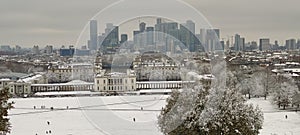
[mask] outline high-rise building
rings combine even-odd
[[[240,43],[241,45],[240,38],[241,38],[239,34],[235,34],[235,36],[234,41],[235,39],[234,46],[234,50],[236,51],[240,51],[241,50],[240,46],[241,47]]]
[[[60,51],[60,56],[69,56],[69,57],[74,55],[75,51],[75,48],[73,46],[69,46],[69,48],[65,48],[63,45],[61,49],[60,47],[59,53]]]
[[[135,50],[139,49],[141,42],[141,34],[140,36],[141,32],[139,31],[133,31],[133,38],[134,46]]]
[[[20,53],[22,48],[21,49],[20,45],[16,45],[15,50],[16,53]]]
[[[289,50],[295,50],[296,48],[296,40],[294,39],[288,39],[290,40],[286,40],[286,49]]]
[[[157,24],[161,24],[162,22],[162,18],[157,18]]]
[[[106,50],[109,48],[113,49],[115,46],[116,48],[118,44],[119,46],[119,27],[117,26],[113,26],[113,24],[112,23],[108,23],[106,28],[105,31],[105,32],[102,36],[103,41],[101,45],[101,49],[102,47],[105,51]]]
[[[220,30],[218,29],[200,29],[200,33],[201,37],[200,39],[202,44],[206,50],[207,51],[223,50],[223,48],[221,44],[220,43],[220,39],[219,41],[220,35]]]
[[[124,43],[125,42],[128,40],[128,35],[126,34],[121,34],[121,39],[120,43]]]
[[[186,22],[186,26],[194,35],[195,33],[195,23],[193,21],[189,20],[187,21]]]
[[[154,45],[154,27],[147,27],[146,29],[147,41],[147,45]]]
[[[270,39],[268,38],[262,38],[264,39],[259,39],[259,49],[260,51],[264,51],[271,50]]]
[[[252,51],[258,49],[258,46],[256,41],[252,41],[251,43],[250,41],[250,50]]]
[[[239,43],[241,51],[246,51],[245,42],[245,38],[240,38],[240,43]]]
[[[236,34],[234,38],[234,51],[246,51],[245,38],[240,36],[239,34]]]
[[[273,47],[272,45],[272,50],[278,50],[279,49],[279,45],[277,40],[275,40]]]
[[[178,28],[178,23],[175,22],[161,23],[161,21],[161,20],[157,22],[160,22],[160,23],[157,23],[155,26],[155,42],[158,43],[164,42],[166,41],[166,37],[170,34],[171,31],[179,29]]]
[[[140,31],[143,32],[146,30],[146,23],[143,22],[139,24]]]
[[[1,45],[0,47],[0,51],[11,51],[12,50],[10,46],[11,45]]]
[[[34,46],[32,50],[33,54],[38,55],[40,54],[39,46],[38,45],[34,45]]]
[[[180,27],[179,40],[190,50],[188,51],[195,52],[196,50],[195,37],[194,39],[195,35],[186,27],[186,24],[181,24]]]
[[[51,45],[47,45],[45,48],[45,50],[46,54],[50,54],[53,53],[53,46]]]
[[[97,20],[91,20],[90,23],[90,39],[88,43],[88,48],[91,50],[95,50],[97,49],[97,45],[98,41],[96,40],[98,40],[97,31],[98,31],[97,24]]]

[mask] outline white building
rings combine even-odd
[[[95,78],[95,88],[94,86],[95,91],[104,92],[122,92],[135,91],[136,89],[136,76],[134,72],[130,70],[127,70],[127,73],[121,73],[117,72],[107,73],[106,74],[104,70],[100,73],[102,74],[97,74]]]
[[[17,96],[23,96],[32,94],[31,89],[31,84],[43,84],[49,82],[44,74],[33,74],[28,76],[27,76],[18,80],[19,81],[9,83],[8,85],[10,94]]]
[[[0,90],[1,90],[6,87],[7,87],[9,83],[14,82],[12,80],[7,78],[2,78],[4,79],[0,79]]]
[[[94,78],[94,74],[93,72],[94,68],[92,64],[86,63],[75,63],[73,64],[57,66],[53,66],[48,68],[48,71],[47,76],[50,84],[51,83],[59,83],[68,82],[74,80],[80,80],[88,82],[93,82]]]

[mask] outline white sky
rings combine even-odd
[[[59,47],[62,45],[76,44],[77,39],[80,33],[89,20],[97,13],[112,3],[118,0],[63,0],[0,0],[0,45],[9,44],[13,46],[17,44],[26,47],[31,47],[34,45],[44,46],[50,44]],[[299,9],[300,1],[296,0],[184,0],[193,6],[205,16],[212,25],[214,27],[221,29],[221,36],[224,37],[231,36],[238,33],[246,37],[246,41],[258,40],[258,38],[263,37],[271,38],[271,41],[278,40],[282,43],[289,38],[300,38],[300,7]],[[134,13],[135,9],[131,7],[125,11]],[[170,14],[179,14],[185,11],[174,11]],[[157,6],[168,7],[167,3],[162,3]],[[146,8],[153,8],[142,4]],[[132,5],[137,7],[142,5]],[[145,0],[139,0],[141,1],[150,2]],[[100,25],[97,27],[105,27]],[[101,23],[108,23],[104,21]]]

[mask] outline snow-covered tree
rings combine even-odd
[[[158,123],[161,130],[164,134],[173,135],[183,134],[200,135],[215,134],[228,135],[226,134],[235,135],[245,134],[250,135],[256,135],[262,127],[263,119],[263,115],[259,108],[255,107],[250,104],[246,104],[245,101],[246,101],[234,86],[231,86],[225,89],[221,87],[216,86],[206,90],[202,87],[196,86],[194,89],[188,92],[184,92],[185,90],[182,93],[178,92],[173,93],[167,101],[167,105],[162,111]]]
[[[252,76],[255,81],[259,83],[256,83],[256,87],[255,88],[256,92],[263,93],[263,94],[266,100],[267,98],[267,96],[271,93],[276,90],[280,87],[278,80],[277,75],[273,74],[269,71],[266,69],[260,69],[262,70],[257,70]]]
[[[193,106],[196,105],[197,95],[193,93],[203,93],[201,92],[196,92],[196,91],[201,89],[197,88],[195,89],[187,89],[181,92],[177,91],[173,91],[171,95],[167,100],[167,106],[163,108],[159,117],[158,118],[158,124],[161,130],[164,134],[174,135],[181,134],[192,134],[193,131],[187,129],[190,129],[188,128],[187,128],[188,118],[192,112],[190,111],[193,111]]]
[[[208,98],[206,105],[199,118],[197,123],[203,133],[200,134],[213,134],[228,135],[226,134],[235,135],[245,134],[250,135],[257,135],[262,127],[263,119],[263,115],[261,111],[258,107],[254,108],[252,104],[246,104],[245,101],[246,101],[237,90],[232,88],[230,89],[221,90],[217,88],[211,89],[211,93]]]
[[[5,135],[5,134],[10,132],[10,125],[8,115],[8,110],[12,108],[12,103],[8,103],[9,93],[7,88],[3,88],[5,89],[0,90],[0,133],[1,135]]]
[[[292,97],[297,94],[300,93],[297,86],[291,77],[287,76],[279,75],[278,78],[280,87],[272,92],[273,100],[274,103],[278,105],[279,109],[282,105],[283,106],[283,110],[284,109],[289,105],[292,103]]]

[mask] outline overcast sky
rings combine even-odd
[[[0,45],[7,44],[14,46],[15,45],[21,45],[24,47],[31,47],[34,45],[44,46],[50,44],[57,46],[75,44],[81,32],[89,20],[97,13],[109,5],[117,1],[118,0],[33,0],[0,0]],[[194,7],[206,17],[212,26],[221,29],[221,36],[226,38],[238,33],[242,36],[246,37],[246,41],[258,40],[259,37],[271,38],[271,41],[277,40],[281,43],[290,38],[300,38],[300,0],[184,0]],[[128,11],[134,12],[134,9],[128,7]],[[183,11],[178,11],[175,15]]]

